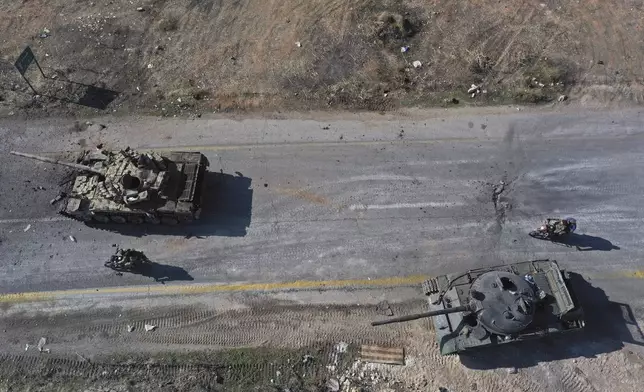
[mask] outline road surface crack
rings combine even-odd
[[[496,185],[490,184],[490,185],[494,186],[492,194],[492,200],[494,207],[495,211],[496,221],[498,225],[502,225],[505,220],[507,211],[511,209],[511,204],[501,196],[504,192],[509,187],[510,183],[502,180]]]

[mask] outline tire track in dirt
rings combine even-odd
[[[398,337],[400,328],[373,329],[367,321],[380,316],[373,307],[354,307],[350,309],[311,310],[294,308],[290,309],[270,310],[231,311],[222,313],[210,312],[186,313],[175,318],[155,319],[148,322],[159,327],[155,333],[136,336],[128,334],[123,337],[127,340],[139,340],[145,342],[171,344],[204,344],[225,347],[244,345],[263,345],[297,347],[325,341],[338,341],[386,343],[393,341]],[[417,301],[413,305],[393,306],[397,313],[417,312],[423,309],[424,301]],[[116,335],[124,333],[124,326],[114,326],[108,333]],[[144,322],[139,320],[133,324],[137,330],[142,331]]]
[[[560,380],[562,384],[563,390],[565,392],[599,392],[588,380],[582,371],[576,366],[564,366],[560,368],[561,372]]]
[[[501,61],[510,49],[513,40],[522,30],[524,26],[523,24],[531,15],[534,10],[533,6],[524,2],[519,5],[509,16],[506,12],[501,12],[497,14],[498,19],[490,31],[495,32],[481,43],[481,47],[485,53],[500,53],[495,61],[496,67],[500,65]],[[515,27],[509,29],[508,26]],[[471,12],[469,10],[465,12]]]
[[[3,323],[4,329],[19,326],[31,332],[16,339],[8,335],[6,339],[15,351],[25,339],[34,341],[38,335],[47,336],[62,347],[82,346],[87,340],[97,344],[101,342],[123,343],[132,347],[144,347],[148,344],[210,346],[221,348],[252,346],[264,346],[290,348],[294,349],[326,343],[343,341],[350,343],[390,345],[399,340],[408,325],[400,324],[379,328],[372,327],[369,321],[383,317],[375,306],[360,306],[344,307],[340,306],[314,307],[290,306],[274,308],[257,308],[222,312],[194,309],[167,312],[167,316],[159,315],[151,317],[140,314],[124,315],[113,322],[102,319],[94,323],[69,317],[48,318],[44,324],[42,319],[19,319]],[[395,314],[415,313],[424,311],[426,302],[422,298],[410,302],[390,305]],[[145,332],[146,323],[157,327],[153,332]],[[128,326],[134,329],[128,333]]]
[[[504,46],[503,50],[495,62],[495,67],[498,67],[511,50],[518,36],[524,32],[525,26],[527,26],[534,15],[535,11],[534,7],[529,7],[527,11],[527,15],[523,15],[523,12],[517,12],[517,16],[522,15],[524,19],[520,22],[519,26]],[[527,8],[526,6],[521,8]]]

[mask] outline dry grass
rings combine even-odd
[[[581,98],[641,101],[644,57],[642,35],[643,5],[638,2],[565,1],[497,0],[306,0],[265,2],[243,1],[234,2],[157,0],[142,13],[125,0],[89,5],[60,0],[20,2],[0,0],[0,31],[4,39],[0,44],[0,92],[5,99],[0,105],[13,111],[15,106],[36,109],[78,111],[78,107],[51,100],[33,102],[26,86],[13,67],[13,61],[25,45],[31,45],[47,73],[76,82],[99,83],[122,93],[112,107],[124,111],[150,110],[167,114],[201,110],[306,109],[345,108],[354,109],[387,110],[404,105],[434,105],[457,98],[461,105],[549,101],[564,93]],[[39,81],[41,88],[55,90],[59,94],[74,94],[52,81]],[[487,93],[472,98],[464,94],[472,83],[482,84]],[[45,26],[52,32],[48,38],[38,38]],[[420,69],[411,66],[415,59],[424,63]],[[410,46],[408,52],[401,52],[401,46]],[[184,95],[192,102],[184,104]]]

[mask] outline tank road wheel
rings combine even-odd
[[[161,217],[161,223],[165,225],[173,226],[178,224],[178,220],[176,218],[172,217]]]
[[[145,222],[150,224],[157,225],[161,223],[160,219],[156,216],[152,215],[147,215],[145,218]]]
[[[110,218],[112,222],[120,224],[123,224],[127,222],[126,218],[122,216],[114,215],[115,216],[111,216]]]
[[[95,214],[92,216],[92,220],[99,223],[107,223],[110,221],[109,217],[106,216],[101,214]]]
[[[144,222],[144,218],[143,217],[134,215],[135,216],[129,216],[127,221],[133,224],[141,224]]]

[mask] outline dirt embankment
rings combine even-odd
[[[557,0],[358,0],[230,1],[200,0],[180,1],[166,0],[90,2],[57,0],[20,2],[1,0],[0,91],[2,114],[26,110],[34,114],[113,110],[120,112],[144,111],[164,115],[233,110],[264,110],[351,109],[386,110],[408,105],[478,105],[508,103],[541,103],[555,101],[564,94],[584,102],[641,102],[644,52],[642,28],[644,4],[630,0],[616,2],[596,1],[573,2]],[[33,49],[47,78],[40,77],[34,64],[27,73],[41,97],[35,98],[12,64],[27,44]],[[474,84],[480,87],[473,98],[467,91]],[[114,91],[88,90],[87,84]]]

